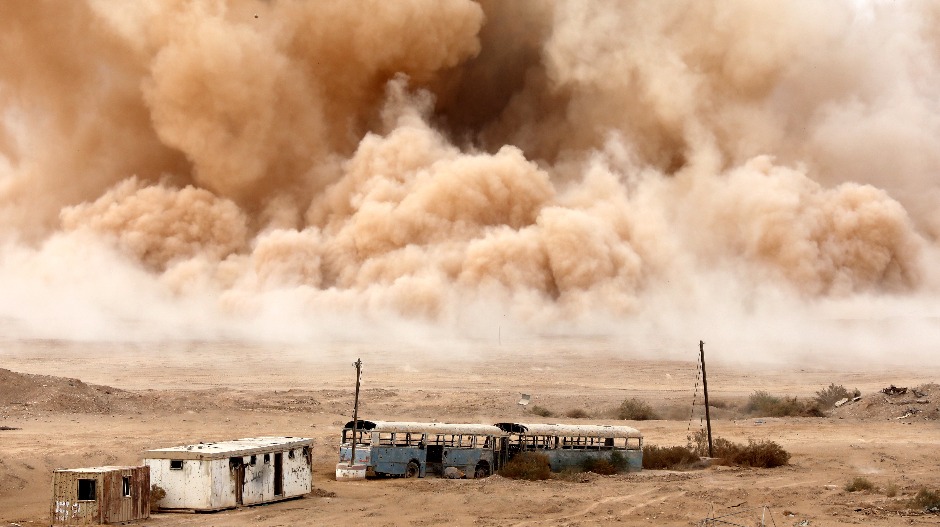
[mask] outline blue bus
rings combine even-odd
[[[589,459],[610,459],[615,451],[626,460],[628,471],[640,471],[642,467],[642,458],[643,436],[637,429],[626,426],[509,423],[497,423],[496,426],[508,435],[507,448],[509,458],[520,452],[534,451],[544,454],[548,457],[552,471],[560,471],[570,467],[579,468]]]
[[[498,427],[492,425],[369,421],[360,420],[355,423],[351,420],[343,428],[339,457],[340,463],[349,463],[354,439],[356,444],[354,465],[365,465],[367,477],[384,476],[423,477],[429,473],[443,475],[445,469],[452,467],[458,469],[467,477],[477,478],[489,476],[501,467],[508,457],[508,434]]]

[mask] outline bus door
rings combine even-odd
[[[495,465],[494,470],[498,470],[508,462],[510,455],[509,449],[510,439],[509,437],[500,437],[498,438],[494,438],[498,443],[498,451],[495,457]]]

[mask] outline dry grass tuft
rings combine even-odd
[[[535,405],[531,408],[530,412],[536,415],[543,417],[554,417],[554,413],[550,410],[541,406]]]
[[[874,486],[872,482],[866,478],[862,477],[856,477],[845,486],[845,490],[849,492],[870,491],[874,489]]]

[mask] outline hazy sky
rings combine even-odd
[[[406,0],[342,2],[13,1],[4,3],[0,28],[0,329],[5,336],[77,339],[209,338],[308,341],[442,335],[481,338],[500,326],[515,336],[562,333],[611,336],[646,350],[668,349],[673,342],[711,337],[759,355],[769,342],[789,356],[850,350],[874,358],[933,358],[940,327],[940,4],[933,2],[694,2]]]

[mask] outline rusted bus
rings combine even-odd
[[[160,510],[179,510],[210,511],[271,502],[303,496],[312,490],[312,440],[308,438],[286,437],[259,437],[150,450],[144,454],[144,463],[151,468],[153,482],[166,493],[156,504]]]
[[[499,469],[506,457],[504,438],[508,435],[498,428],[492,425],[371,421],[360,420],[355,423],[356,459],[351,463],[354,422],[350,421],[343,429],[339,455],[339,464],[364,466],[366,475],[371,476],[383,475],[413,477],[423,477],[428,473],[442,473],[449,468],[456,468],[468,477],[485,477]]]
[[[51,520],[52,525],[91,525],[128,522],[148,518],[150,511],[150,471],[148,466],[107,466],[73,469],[58,469],[53,472],[52,487]]]
[[[629,426],[595,425],[579,425],[530,423],[498,423],[495,425],[509,435],[509,453],[510,457],[519,452],[528,451],[536,451],[547,456],[553,471],[560,471],[566,468],[581,466],[587,461],[601,459],[612,460],[616,455],[625,460],[627,471],[640,471],[642,467],[642,457],[643,437],[641,432]]]

